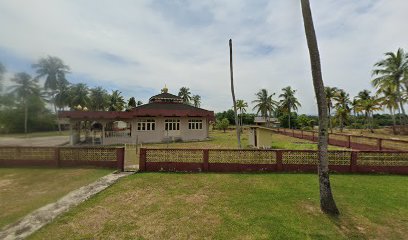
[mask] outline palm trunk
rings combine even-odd
[[[58,113],[57,108],[55,102],[55,97],[53,97],[53,101],[54,109],[56,116],[57,123],[59,132],[61,135],[61,125],[60,125]]]
[[[238,120],[236,103],[234,90],[233,77],[233,71],[232,52],[232,41],[230,38],[229,42],[230,52],[230,67],[231,85],[231,90],[234,107],[234,111],[236,126],[237,139],[238,143],[238,148],[241,148],[240,133],[240,127],[238,123]]]
[[[333,133],[332,125],[331,116],[331,109],[328,105],[328,114],[329,124],[330,132]]]
[[[289,111],[287,112],[289,112],[288,119],[289,129],[291,129],[291,112],[289,107]]]
[[[396,135],[396,122],[395,115],[393,109],[394,108],[389,108],[393,123],[393,128],[392,126],[393,131],[393,135]]]
[[[407,117],[405,113],[405,110],[403,105],[403,101],[401,97],[400,90],[399,86],[398,88],[397,86],[397,91],[398,97],[400,108],[402,112],[402,116],[403,115],[401,119],[400,118],[401,122],[401,125],[406,125],[406,117]]]
[[[28,105],[26,101],[25,100],[24,107],[24,133],[27,134],[28,130],[28,108],[27,104]]]
[[[343,120],[341,115],[340,118],[340,131],[343,132]]]
[[[319,163],[318,168],[320,196],[320,205],[323,212],[332,215],[338,215],[339,211],[334,200],[330,183],[328,163],[328,133],[327,129],[328,125],[327,112],[327,105],[324,86],[322,77],[320,59],[316,36],[310,6],[309,0],[301,0],[302,11],[303,15],[304,25],[307,42],[309,50],[312,74],[313,78],[313,83],[317,101],[319,118],[319,127],[318,150],[318,157]]]

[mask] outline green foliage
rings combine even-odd
[[[217,122],[220,121],[225,118],[228,119],[229,122],[233,125],[235,125],[235,115],[233,110],[231,109],[228,110],[223,112],[217,113],[215,115]]]
[[[90,89],[89,100],[89,108],[90,110],[99,111],[105,111],[109,106],[109,95],[107,91],[101,87],[98,87]]]
[[[109,107],[109,111],[123,111],[124,108],[126,103],[120,91],[116,90],[115,91],[114,90],[110,96]]]
[[[180,90],[178,94],[178,96],[182,98],[184,103],[189,104],[191,99],[191,94],[190,89],[186,87],[182,87],[181,89],[180,87]]]
[[[292,128],[296,128],[300,127],[298,125],[297,118],[298,116],[296,112],[291,112],[290,118],[289,117],[289,114],[285,112],[279,117],[278,118],[280,122],[281,127],[288,128],[289,128],[289,126]],[[290,119],[290,125],[289,124],[289,119]]]
[[[217,121],[216,124],[217,129],[222,130],[225,132],[228,127],[230,123],[228,119],[226,118],[222,119],[221,121]]]
[[[193,95],[191,99],[192,100],[195,107],[200,107],[201,101],[201,96],[197,95]]]
[[[130,109],[131,108],[135,108],[136,106],[136,101],[134,97],[131,97],[128,101],[128,108]]]

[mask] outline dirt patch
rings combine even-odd
[[[2,179],[4,180],[0,180],[0,188],[3,188],[8,186],[12,184],[13,182],[12,180],[8,179]]]

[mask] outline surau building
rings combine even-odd
[[[209,137],[209,122],[215,120],[214,112],[183,103],[183,99],[175,95],[168,93],[168,89],[164,88],[160,94],[151,97],[148,104],[141,105],[127,111],[59,111],[59,117],[70,121],[70,145],[83,144],[100,144],[104,145],[121,144],[154,143],[174,141],[193,141],[204,140]]]

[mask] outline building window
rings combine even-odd
[[[155,120],[151,119],[142,119],[138,121],[137,130],[140,131],[154,131],[155,129]]]
[[[189,122],[189,129],[202,129],[203,127],[203,125],[202,120],[190,119]]]
[[[165,122],[165,130],[167,131],[171,131],[180,130],[180,120],[178,119],[166,119]]]

